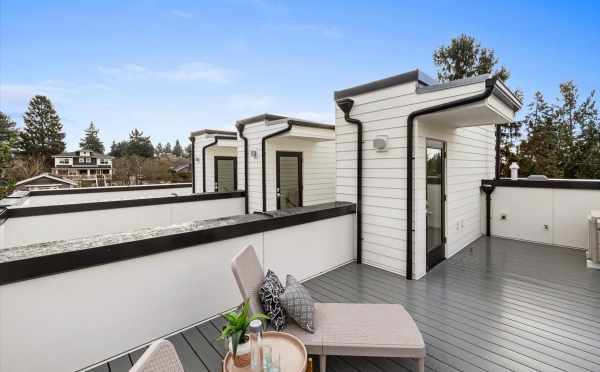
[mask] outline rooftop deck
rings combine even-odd
[[[418,324],[427,345],[426,369],[434,371],[499,371],[503,370],[526,371],[536,370],[551,371],[600,371],[600,271],[586,270],[585,265],[585,252],[577,250],[547,246],[504,239],[483,237],[473,243],[452,258],[438,265],[423,280],[407,281],[402,277],[365,265],[350,264],[310,280],[306,284],[317,301],[327,302],[399,303],[404,305]],[[216,319],[187,330],[169,338],[175,345],[186,371],[220,371],[224,348],[223,342],[214,341],[223,323],[222,319]],[[384,358],[332,357],[328,358],[328,371],[389,371],[416,370],[412,361]],[[144,351],[138,350],[95,368],[94,371],[126,372]]]

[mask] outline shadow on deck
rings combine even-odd
[[[600,371],[600,272],[585,269],[585,252],[566,248],[553,247],[504,239],[482,237],[451,258],[438,265],[423,279],[416,281],[407,281],[402,277],[370,266],[350,264],[305,282],[317,302],[336,302],[395,303],[403,304],[416,321],[427,344],[426,369],[434,371],[499,371],[503,370],[524,371],[540,370],[547,371]],[[224,343],[215,340],[223,323],[222,319],[216,319],[187,330],[170,338],[175,345],[186,371],[221,371],[221,361],[224,354]],[[328,358],[328,371],[413,371],[416,367],[412,361],[388,358],[332,357]],[[139,350],[97,367],[94,371],[126,372],[143,352]]]

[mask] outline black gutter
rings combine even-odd
[[[496,143],[495,144],[495,178],[496,180],[500,178],[500,171],[501,157],[500,153],[501,141],[501,126],[500,124],[496,124],[495,139]]]
[[[414,181],[413,177],[414,153],[414,121],[416,117],[441,111],[468,104],[475,103],[488,98],[494,90],[496,78],[485,79],[485,88],[484,92],[474,96],[456,100],[419,110],[410,113],[407,119],[407,207],[406,213],[407,227],[406,231],[407,235],[406,256],[406,277],[409,281],[413,279],[413,232],[414,228],[413,219],[413,191]]]
[[[27,192],[27,196],[37,196],[60,195],[92,193],[116,192],[127,191],[154,190],[154,189],[187,188],[193,185],[190,183],[175,183],[173,184],[157,184],[145,185],[123,186],[94,187],[90,188],[76,188],[68,189],[46,190],[33,190]]]
[[[354,124],[357,126],[357,176],[356,198],[357,228],[356,232],[357,256],[357,263],[362,263],[362,191],[363,155],[362,151],[363,133],[363,126],[362,121],[350,117],[350,112],[354,104],[354,100],[347,98],[336,101],[338,106],[344,113],[344,118],[346,122]]]
[[[206,149],[217,144],[219,140],[237,140],[237,137],[223,136],[215,136],[214,138],[213,136],[214,141],[202,147],[202,171],[203,177],[202,175],[203,192],[206,193]]]
[[[240,198],[245,196],[245,191],[228,192],[200,193],[184,195],[134,199],[93,202],[71,204],[51,205],[31,207],[18,207],[6,209],[6,217],[11,218],[47,215],[65,213],[80,212],[111,209],[139,207],[145,206],[160,205],[176,203],[235,198]]]
[[[355,213],[355,206],[351,203],[335,202],[312,206],[287,209],[281,212],[275,211],[264,215],[249,214],[211,220],[202,221],[202,225],[191,231],[174,233],[165,230],[164,234],[143,239],[123,241],[119,243],[82,248],[73,250],[69,249],[58,253],[51,254],[35,253],[42,251],[25,252],[25,257],[8,261],[0,262],[0,285],[31,279],[64,272],[166,252],[234,238],[337,217]],[[121,233],[126,235],[131,233]],[[122,234],[113,234],[117,236]]]
[[[539,188],[560,189],[594,190],[600,191],[600,181],[594,180],[559,179],[537,180],[522,179],[514,180],[507,178],[502,178],[497,180],[482,180],[482,186],[488,185],[492,186],[501,187]]]
[[[196,137],[192,136],[188,139],[190,139],[192,148],[191,146],[192,174],[192,193],[195,193],[196,187],[196,180],[195,174],[196,176],[195,167],[195,138]]]
[[[245,206],[245,213],[248,214],[249,212],[249,206],[248,191],[247,193],[248,187],[248,139],[243,134],[245,126],[242,124],[235,124],[238,131],[239,135],[242,139],[244,143],[244,176]]]
[[[287,127],[283,129],[273,133],[267,135],[262,138],[261,152],[262,170],[262,211],[266,212],[267,203],[266,200],[266,141],[269,139],[282,134],[289,132],[292,128],[292,124],[288,122]]]
[[[483,185],[479,188],[486,194],[486,236],[491,236],[491,195],[495,189],[495,186],[491,185]]]

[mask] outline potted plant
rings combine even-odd
[[[249,365],[251,353],[249,338],[246,332],[249,325],[252,320],[258,319],[262,320],[269,319],[269,317],[261,313],[257,313],[251,316],[249,314],[249,301],[246,300],[239,311],[233,311],[223,314],[223,315],[227,322],[222,331],[219,339],[228,341],[230,351],[234,358],[234,365],[237,367],[245,367]]]

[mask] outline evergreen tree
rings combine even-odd
[[[129,142],[125,141],[116,142],[113,140],[109,154],[110,156],[117,157],[123,157],[127,155],[128,153],[128,143]]]
[[[149,158],[154,156],[154,148],[152,144],[149,136],[143,136],[143,132],[138,130],[139,129],[135,129],[130,132],[129,139],[127,146],[127,155],[135,155],[143,157]]]
[[[510,72],[503,65],[498,69],[494,69],[499,62],[493,49],[482,48],[480,43],[474,38],[465,34],[461,34],[458,38],[453,38],[448,46],[442,46],[435,51],[433,55],[433,62],[439,68],[437,74],[439,81],[449,81],[490,73],[499,78],[500,80],[505,81],[510,77]]]
[[[164,151],[163,147],[161,142],[159,142],[155,147],[155,154],[157,157],[161,157],[160,156]]]
[[[173,154],[177,156],[177,157],[181,157],[183,154],[183,150],[181,145],[178,139],[177,139],[173,148]]]
[[[520,147],[521,151],[521,157],[520,166],[523,173],[527,175],[536,174],[543,174],[549,177],[560,177],[562,173],[560,169],[558,149],[558,144],[557,127],[555,123],[555,114],[552,106],[546,102],[541,92],[536,92],[534,96],[534,101],[527,106],[529,111],[525,117],[524,121],[527,131],[527,140],[522,143]]]
[[[48,160],[51,155],[59,154],[64,151],[65,147],[63,128],[60,119],[51,102],[46,96],[36,95],[30,102],[27,110],[24,116],[25,129],[21,132],[19,146],[22,153],[31,156],[38,156]]]
[[[12,152],[15,144],[18,138],[16,128],[16,123],[7,115],[4,112],[0,111],[0,176],[4,177],[4,172],[9,166],[11,162],[12,158]]]
[[[171,145],[168,141],[164,148],[164,152],[168,154],[172,153],[172,150]]]
[[[91,121],[89,126],[84,132],[84,137],[81,139],[79,144],[81,149],[86,149],[102,154],[104,153],[104,144],[100,139],[98,135],[99,131],[96,127],[93,121]]]

